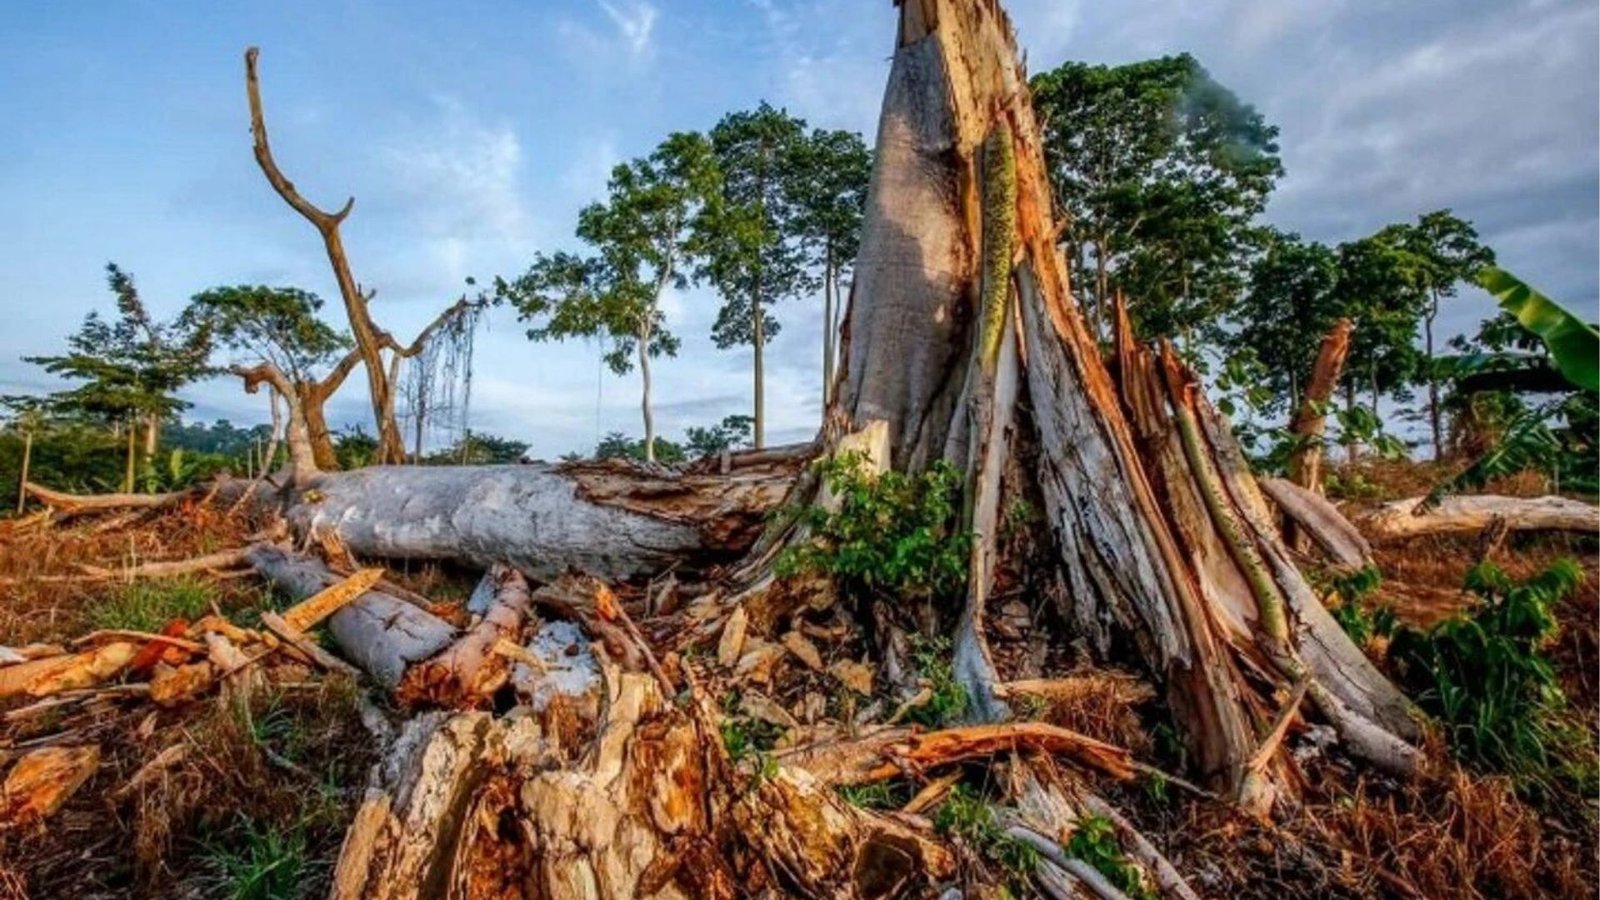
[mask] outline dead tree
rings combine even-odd
[[[1307,389],[1290,425],[1290,437],[1297,442],[1287,464],[1288,479],[1304,488],[1321,494],[1326,410],[1339,381],[1349,351],[1352,321],[1342,317],[1322,340]]]
[[[330,214],[305,199],[279,168],[271,152],[261,101],[257,71],[258,48],[250,47],[245,54],[247,94],[249,102],[254,157],[268,181],[281,198],[315,227],[322,239],[343,302],[355,344],[354,361],[364,366],[378,434],[377,462],[394,465],[405,461],[404,445],[395,411],[395,384],[401,360],[419,355],[431,334],[455,316],[465,313],[472,304],[464,297],[441,314],[408,345],[401,345],[390,333],[378,327],[369,314],[369,304],[375,292],[362,290],[353,275],[339,229],[354,207],[353,196],[338,210]],[[326,422],[322,418],[322,405],[355,363],[341,362],[335,371],[343,370],[332,387],[314,386],[300,400],[310,434],[327,436]],[[318,463],[323,467],[332,467],[331,441]]]

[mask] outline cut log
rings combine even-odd
[[[345,656],[383,685],[395,688],[410,665],[429,658],[449,645],[458,634],[453,626],[412,604],[378,591],[369,590],[333,613],[328,622],[329,632]],[[293,554],[265,543],[252,548],[247,559],[261,575],[292,596],[302,598],[316,595],[338,579],[321,561]]]
[[[1288,480],[1268,477],[1259,479],[1258,484],[1284,517],[1293,523],[1299,534],[1305,536],[1320,549],[1334,567],[1351,573],[1372,563],[1371,546],[1358,529],[1324,496]]]
[[[792,474],[681,475],[620,465],[555,467],[540,464],[466,467],[375,467],[321,476],[287,516],[299,533],[335,532],[354,553],[365,557],[460,560],[485,567],[504,562],[539,580],[551,580],[571,569],[614,580],[652,574],[684,560],[710,562],[731,560],[751,544],[764,524],[766,512],[781,500]]]
[[[1427,535],[1468,535],[1480,533],[1498,518],[1509,531],[1556,531],[1592,534],[1600,533],[1600,506],[1559,496],[1522,498],[1494,495],[1447,496],[1430,508],[1421,497],[1394,501],[1354,516],[1354,524],[1372,541],[1385,542]]]

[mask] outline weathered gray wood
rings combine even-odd
[[[334,613],[328,621],[329,630],[343,654],[380,683],[394,688],[412,663],[427,659],[451,644],[457,633],[455,627],[412,604],[378,591],[369,591]],[[308,597],[340,579],[320,561],[291,553],[273,545],[259,545],[251,549],[246,559],[263,576],[296,598]]]
[[[1371,563],[1371,547],[1366,538],[1322,495],[1286,479],[1267,477],[1256,482],[1282,514],[1290,520],[1323,551],[1333,565],[1348,571],[1358,570]]]
[[[550,581],[571,568],[607,579],[622,579],[651,574],[682,560],[709,553],[724,555],[743,549],[744,535],[719,533],[717,519],[756,518],[779,499],[788,479],[782,473],[722,478],[651,473],[634,478],[620,471],[574,474],[557,466],[525,465],[450,467],[381,466],[321,476],[303,500],[288,511],[289,521],[299,534],[333,532],[359,557],[460,560],[485,567],[502,561],[537,579]]]
[[[1600,508],[1585,502],[1558,496],[1523,498],[1494,495],[1448,496],[1432,507],[1423,508],[1423,498],[1417,497],[1390,502],[1372,511],[1355,517],[1356,526],[1373,541],[1388,541],[1433,534],[1477,534],[1498,518],[1511,531],[1562,531],[1592,534],[1600,532]]]

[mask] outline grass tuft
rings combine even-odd
[[[176,618],[197,619],[209,611],[213,592],[204,582],[189,578],[166,580],[136,581],[118,587],[113,593],[94,602],[87,611],[88,622],[93,629],[124,629],[156,633]]]

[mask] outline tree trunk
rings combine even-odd
[[[144,425],[144,446],[143,451],[147,461],[152,461],[159,447],[161,416],[156,413],[151,413],[146,418]]]
[[[655,433],[651,402],[651,377],[649,355],[650,328],[643,328],[638,337],[638,359],[640,368],[642,387],[641,408],[643,420],[645,462],[655,463]]]
[[[1326,423],[1326,407],[1340,379],[1348,353],[1352,321],[1342,317],[1322,340],[1307,389],[1290,425],[1290,434],[1297,443],[1287,463],[1288,480],[1311,491],[1322,494],[1323,441]]]
[[[324,471],[337,471],[340,467],[330,428],[326,419],[324,408],[331,391],[326,391],[322,384],[308,383],[297,387],[306,447],[310,452],[315,470]],[[291,413],[291,434],[290,445],[291,451],[295,448],[294,434],[294,417]]]
[[[823,355],[823,404],[825,410],[832,401],[836,352],[834,343],[835,337],[834,307],[837,287],[833,249],[831,243],[825,251],[823,282],[824,294],[823,339],[822,351]]]
[[[760,283],[758,274],[757,287],[752,296],[752,319],[754,352],[753,363],[753,447],[758,450],[765,447],[764,431],[765,419],[764,390],[764,324],[761,303]]]
[[[34,435],[34,429],[30,428],[24,432],[24,443],[19,475],[18,490],[17,512],[18,516],[24,512],[27,495],[26,486],[29,479],[31,460],[31,453]]]
[[[1429,417],[1434,458],[1437,462],[1443,455],[1443,439],[1440,401],[1437,375],[1434,368],[1434,345],[1433,326],[1438,304],[1437,294],[1435,294],[1429,312],[1423,319],[1429,407]]]
[[[795,472],[792,465],[727,477],[642,471],[622,461],[589,464],[452,467],[382,466],[322,475],[313,482],[317,497],[290,508],[287,518],[300,534],[336,533],[351,551],[368,557],[463,560],[485,567],[503,561],[536,578],[550,581],[570,568],[613,580],[653,574],[674,564],[728,562],[746,549],[764,527],[766,514],[780,502]]]
[[[1404,700],[1346,639],[1291,563],[1232,436],[1205,402],[1197,382],[1168,347],[1155,354],[1135,344],[1125,310],[1117,307],[1115,378],[1101,360],[1096,341],[1068,293],[1039,136],[1007,19],[993,1],[903,0],[897,51],[886,91],[860,255],[851,296],[845,386],[832,419],[848,430],[878,418],[887,421],[894,468],[915,471],[943,457],[968,472],[967,521],[976,535],[965,608],[940,611],[943,621],[959,620],[957,671],[989,715],[981,622],[995,551],[993,511],[1002,487],[998,474],[1019,430],[1037,433],[1037,457],[1018,460],[1040,488],[1070,599],[1064,611],[1098,650],[1109,652],[1113,630],[1127,635],[1165,688],[1201,771],[1213,784],[1256,807],[1293,788],[1292,763],[1280,749],[1257,761],[1258,741],[1277,712],[1272,693],[1240,672],[1264,673],[1279,692],[1306,681],[1316,705],[1357,750],[1401,769],[1416,757],[1394,734],[1415,734]],[[1024,390],[1031,417],[1008,422],[1011,399]],[[1018,360],[1020,380],[1005,376],[1007,355]]]
[[[126,452],[123,491],[127,493],[132,493],[135,487],[136,437],[137,430],[134,419],[130,416],[126,424]]]

